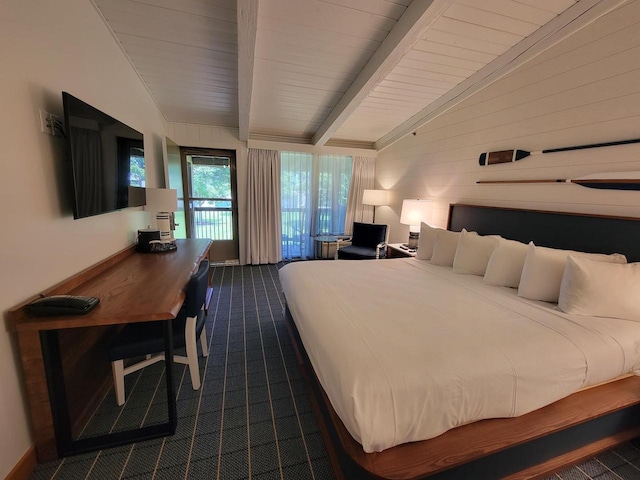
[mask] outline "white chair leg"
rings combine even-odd
[[[112,361],[112,369],[116,399],[118,405],[121,406],[125,403],[124,371],[124,370],[124,361],[122,360]]]
[[[206,333],[206,325],[204,325],[200,337],[202,351],[203,357],[207,357],[209,353],[208,350],[208,343]]]
[[[187,317],[185,328],[185,337],[186,351],[192,384],[194,390],[198,390],[200,386],[199,367],[197,349],[197,340],[195,336],[195,327],[196,317]]]

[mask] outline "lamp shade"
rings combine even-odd
[[[428,223],[431,221],[431,203],[429,200],[409,199],[404,199],[402,207],[400,221],[401,224],[413,226],[419,226],[421,222]]]
[[[362,202],[363,205],[382,206],[388,205],[388,198],[387,191],[383,190],[365,189],[363,193]]]
[[[146,200],[145,210],[155,212],[175,212],[177,209],[177,189],[145,188]]]

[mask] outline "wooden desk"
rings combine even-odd
[[[10,310],[8,314],[10,325],[17,334],[28,398],[38,461],[42,462],[66,455],[102,448],[101,439],[71,440],[79,432],[99,401],[111,384],[111,368],[106,356],[106,346],[122,324],[175,318],[185,298],[185,286],[201,260],[207,257],[211,240],[178,240],[176,251],[158,254],[137,254],[133,246],[66,280],[42,293],[41,295],[68,294],[100,297],[101,303],[85,316],[31,317],[23,307],[38,296]],[[168,320],[165,330],[165,351],[167,363],[168,423],[146,431],[142,437],[135,437],[133,441],[169,434],[175,432],[175,398],[171,379],[172,351],[171,327]],[[109,445],[128,443],[130,439],[124,434],[113,438]],[[65,398],[68,391],[75,393],[73,397]],[[63,444],[70,440],[70,445]]]

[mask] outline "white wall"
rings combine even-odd
[[[162,144],[166,129],[165,120],[91,3],[86,0],[60,0],[53,2],[34,0],[3,0],[0,10],[0,90],[2,94],[0,113],[0,142],[2,146],[0,185],[0,216],[3,230],[0,242],[0,307],[3,311],[133,243],[136,230],[148,223],[148,213],[139,208],[78,220],[73,219],[69,192],[64,190],[63,180],[65,151],[64,140],[40,133],[37,109],[41,108],[63,117],[61,91],[66,91],[144,133],[148,186],[155,186],[164,181]],[[32,444],[18,353],[14,335],[0,328],[0,478],[4,478]]]
[[[402,198],[430,198],[435,201],[434,225],[446,226],[448,204],[456,202],[640,217],[640,192],[597,190],[565,184],[488,186],[476,185],[476,180],[571,178],[592,173],[640,170],[640,144],[533,156],[515,163],[480,167],[477,159],[482,152],[515,149],[534,151],[558,147],[640,138],[640,1],[633,1],[603,17],[419,129],[416,136],[411,135],[379,153],[376,165],[376,184],[391,191],[392,206],[378,208],[377,220],[391,224],[391,242],[407,241],[408,227],[398,223]]]

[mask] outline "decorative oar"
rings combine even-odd
[[[633,172],[617,172],[596,174],[592,174],[577,178],[571,179],[535,179],[513,180],[482,180],[475,183],[480,184],[542,184],[546,183],[575,184],[590,188],[623,190],[640,190],[640,171]]]
[[[493,152],[482,153],[479,158],[479,163],[481,166],[504,163],[508,163],[517,161],[527,157],[542,154],[584,149],[597,148],[629,144],[640,143],[640,139],[633,139],[631,140],[627,140],[602,143],[549,149],[531,152],[523,150],[508,150]]]

